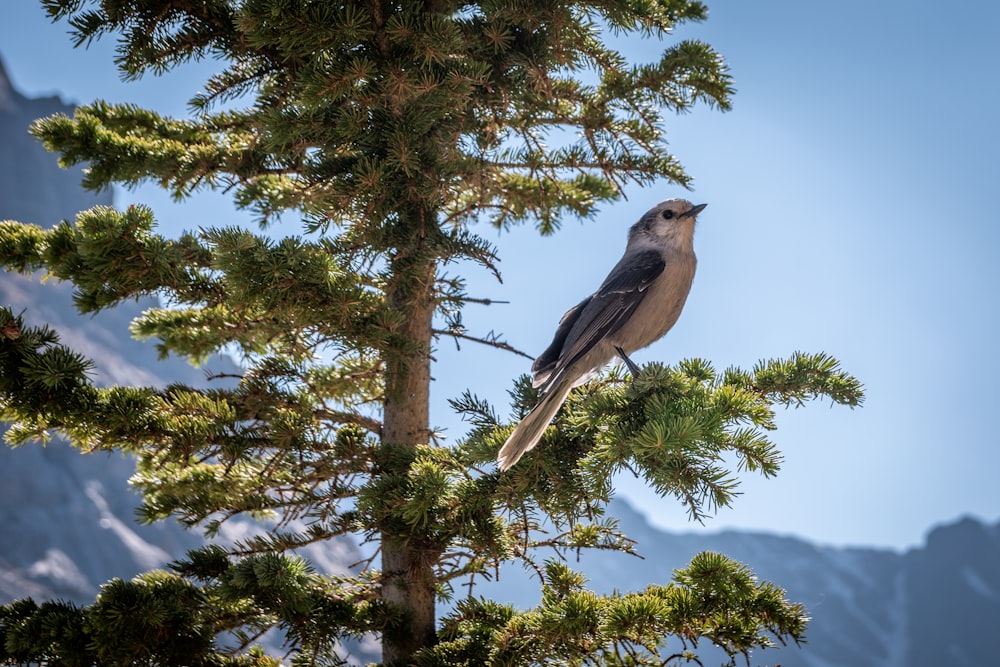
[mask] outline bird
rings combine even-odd
[[[593,378],[617,355],[623,360],[634,378],[640,370],[627,355],[660,339],[674,326],[684,306],[693,281],[697,261],[693,246],[694,229],[697,216],[708,204],[695,205],[684,199],[674,198],[659,202],[630,227],[624,254],[596,291],[568,310],[560,320],[551,343],[532,364],[533,386],[540,389],[538,402],[520,421],[499,451],[497,458],[499,472],[507,471],[527,452],[536,446],[545,430],[572,390]]]

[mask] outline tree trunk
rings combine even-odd
[[[429,441],[430,350],[435,306],[433,289],[436,267],[433,260],[416,259],[412,257],[393,261],[395,282],[389,293],[391,304],[408,316],[399,333],[420,350],[411,357],[403,360],[388,359],[386,363],[386,395],[384,403],[382,446],[416,446]],[[435,609],[436,581],[434,567],[440,552],[415,536],[395,534],[383,531],[381,535],[382,597],[384,601],[404,611],[404,625],[397,631],[387,631],[383,637],[383,662],[386,666],[410,664],[413,653],[422,647],[435,644],[436,638]],[[389,474],[406,472],[402,470],[388,470]]]

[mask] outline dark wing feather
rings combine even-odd
[[[583,307],[580,313],[576,315],[574,324],[565,336],[554,374],[560,373],[581,359],[601,341],[618,330],[632,315],[642,300],[648,287],[664,270],[666,263],[660,252],[652,249],[630,256],[626,264],[619,263],[598,290]]]
[[[567,311],[561,319],[552,341],[546,350],[542,352],[534,362],[531,370],[535,375],[550,372],[554,369],[562,352],[565,341],[570,331],[576,322],[580,314],[593,297],[589,296],[578,304]]]

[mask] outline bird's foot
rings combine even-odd
[[[640,369],[628,356],[620,346],[615,346],[614,349],[624,362],[629,370],[629,371],[632,376],[633,380],[639,375]]]

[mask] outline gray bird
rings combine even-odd
[[[640,371],[627,355],[651,344],[667,333],[678,319],[690,289],[696,268],[693,238],[696,217],[708,204],[694,205],[683,199],[670,199],[658,204],[646,213],[630,228],[625,253],[597,291],[566,312],[560,321],[552,343],[533,363],[533,386],[541,387],[539,401],[516,427],[498,453],[499,470],[505,471],[515,464],[524,453],[535,447],[549,423],[566,399],[571,389],[592,379],[616,354],[622,358],[634,376]]]

